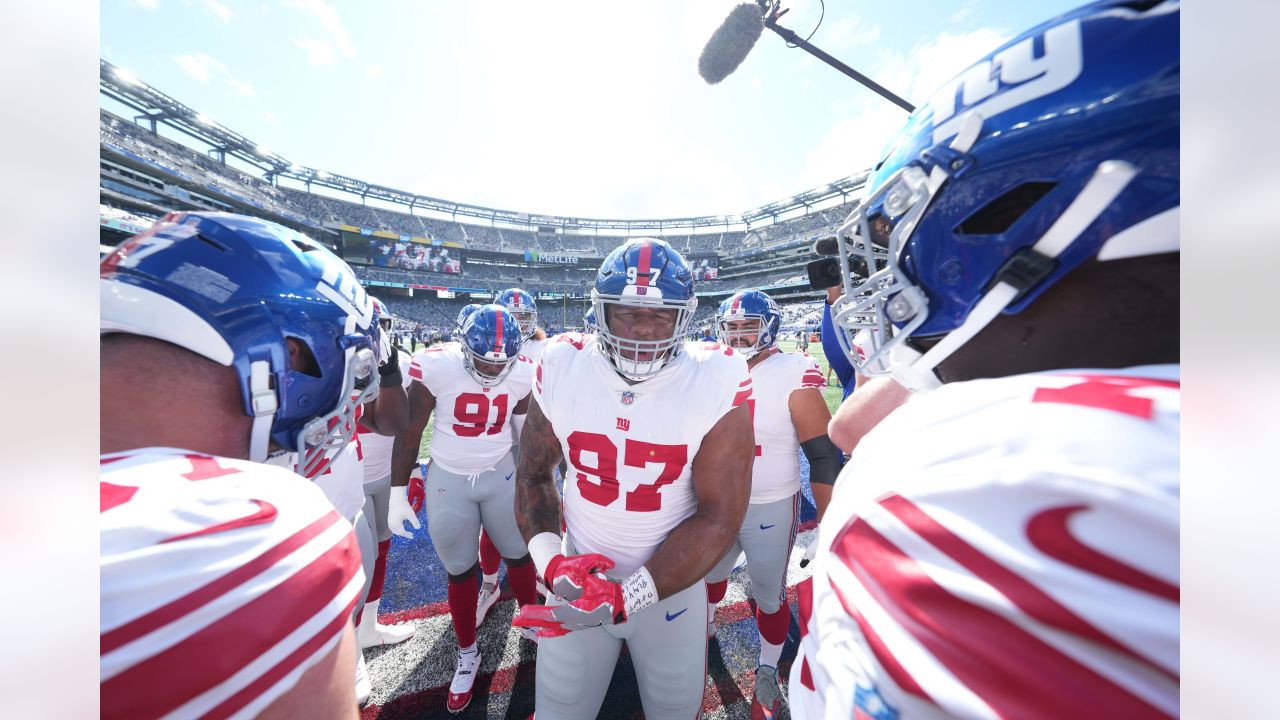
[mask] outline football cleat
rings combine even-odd
[[[751,720],[772,720],[778,716],[781,706],[781,694],[778,682],[776,668],[762,665],[756,669],[753,695],[751,705]]]
[[[361,649],[383,645],[398,644],[414,636],[416,628],[411,624],[384,625],[377,622],[377,615],[379,600],[375,600],[365,604],[356,633]]]
[[[357,654],[357,661],[355,673],[355,693],[357,704],[362,707],[368,703],[371,695],[371,682],[369,679],[365,660],[362,652]]]
[[[447,698],[447,710],[454,714],[459,713],[467,707],[471,700],[474,684],[481,660],[481,655],[478,650],[470,653],[459,651],[457,665]]]
[[[488,612],[497,602],[499,598],[499,590],[496,583],[485,583],[481,586],[478,599],[476,619],[476,626],[479,627],[487,616]]]

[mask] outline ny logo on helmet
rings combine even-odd
[[[330,262],[325,266],[321,282],[317,283],[316,289],[319,293],[333,302],[355,320],[359,327],[367,327],[371,324],[374,308],[369,296],[352,273],[344,273],[338,264]]]
[[[1067,86],[1080,75],[1083,63],[1080,21],[1074,20],[1049,28],[1040,38],[1029,37],[1003,50],[984,62],[978,63],[943,86],[927,104],[932,108],[933,140],[939,142],[958,133],[962,119],[961,110],[972,110],[988,118],[1027,102],[1047,95]],[[1036,58],[1035,43],[1042,37],[1043,54]]]

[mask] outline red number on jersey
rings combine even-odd
[[[607,435],[576,430],[568,438],[571,465],[575,468],[578,488],[584,499],[606,507],[618,499],[621,490],[617,478],[618,447]],[[678,478],[688,461],[688,445],[661,445],[628,438],[625,442],[624,461],[626,466],[640,468],[659,463],[664,466],[653,483],[641,484],[627,494],[625,504],[627,511],[652,512],[661,508],[660,487],[673,483]],[[597,459],[594,466],[585,466],[582,461],[583,452],[595,453]],[[588,475],[598,478],[598,482],[593,482]]]
[[[191,463],[192,471],[183,475],[186,479],[194,481],[204,480],[241,472],[237,469],[222,467],[215,458],[199,455],[185,455],[186,459]]]
[[[1137,377],[1089,375],[1081,376],[1081,382],[1061,388],[1037,388],[1031,402],[1060,403],[1109,410],[1147,419],[1152,417],[1154,402],[1151,398],[1130,394],[1132,390],[1152,387],[1177,388],[1181,385],[1176,382]]]
[[[453,423],[452,430],[460,437],[477,437],[483,434],[495,435],[501,432],[507,416],[509,399],[505,393],[495,396],[492,403],[498,410],[496,419],[490,425],[489,420],[491,405],[489,396],[479,393],[462,393],[456,397],[453,413],[455,418],[463,424]]]

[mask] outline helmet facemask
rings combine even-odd
[[[592,298],[600,346],[618,373],[627,380],[639,382],[652,377],[680,352],[684,338],[697,306],[696,296],[685,300],[664,300],[658,287],[639,287],[627,285],[622,295],[605,295],[593,289]],[[617,334],[611,326],[609,307],[621,307],[675,310],[673,329],[668,337],[652,340],[641,340],[625,338]],[[638,294],[639,289],[645,291],[644,295]]]
[[[469,374],[483,387],[492,388],[500,384],[514,368],[517,356],[507,356],[498,351],[487,353],[478,353],[470,348],[468,344],[463,341],[462,345],[464,366]]]
[[[343,387],[339,402],[334,409],[307,422],[297,435],[296,445],[298,457],[297,472],[306,477],[313,477],[323,473],[356,433],[356,409],[377,397],[379,390],[376,355],[367,346],[367,336],[347,335],[338,340],[344,348],[345,365]]]
[[[728,346],[748,359],[774,344],[773,339],[768,332],[765,320],[760,315],[749,315],[742,317],[730,317],[722,315],[716,322],[716,334],[721,343]]]

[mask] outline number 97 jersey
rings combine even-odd
[[[731,409],[748,401],[751,395],[751,379],[742,356],[718,343],[691,343],[656,376],[634,385],[623,380],[597,345],[598,337],[567,333],[548,345],[539,366],[533,395],[555,431],[570,469],[564,485],[564,509],[570,540],[578,553],[602,553],[617,563],[610,576],[625,577],[643,565],[675,526],[694,513],[697,505],[690,468],[706,434]]]
[[[412,381],[422,383],[436,399],[434,432],[428,448],[431,460],[450,472],[461,475],[480,473],[493,468],[511,448],[513,440],[510,417],[517,404],[529,394],[533,381],[534,363],[523,355],[519,356],[513,369],[499,385],[490,388],[482,387],[466,370],[460,344],[453,342],[423,350],[416,354],[408,372]]]

